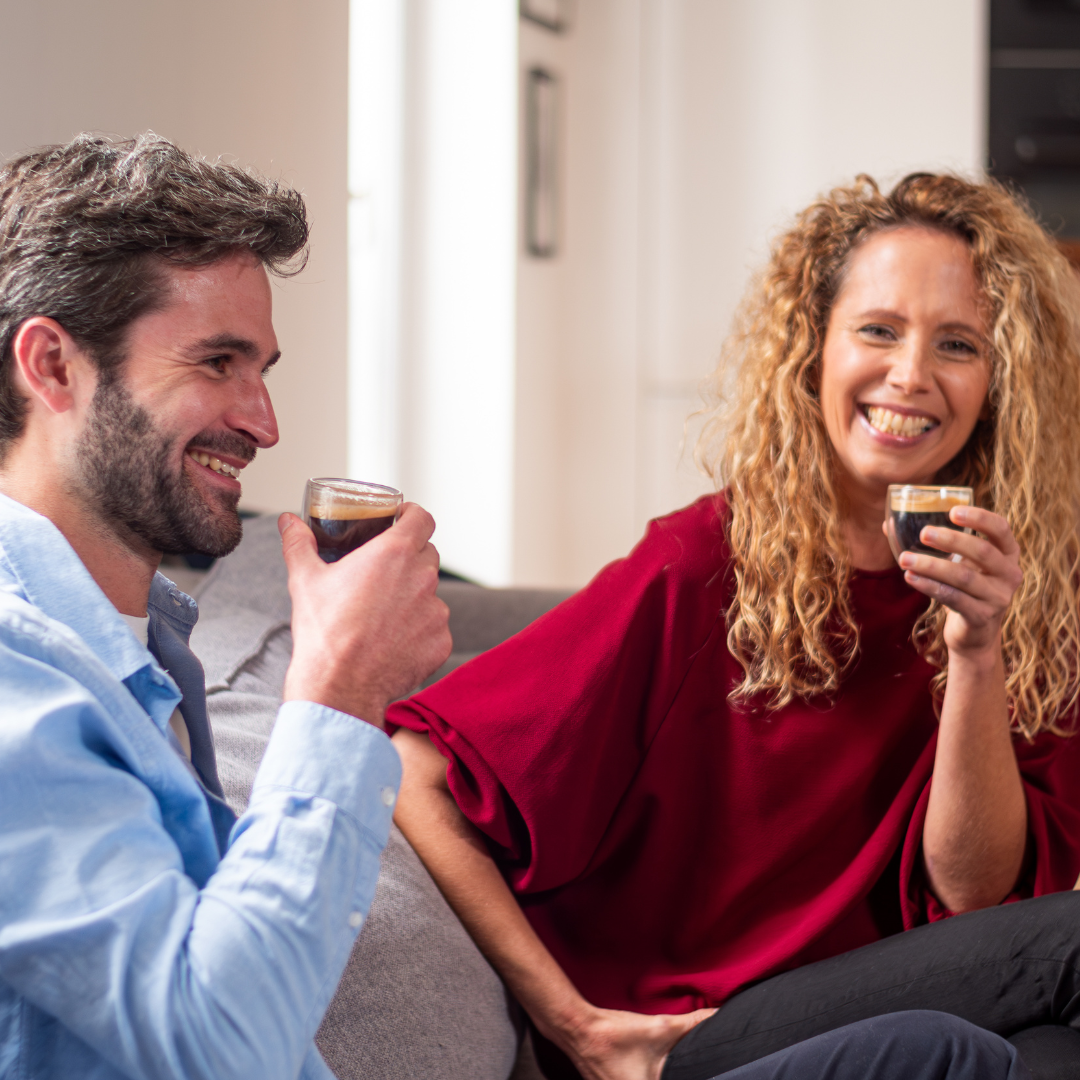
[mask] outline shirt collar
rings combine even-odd
[[[119,681],[125,681],[150,663],[154,668],[152,684],[162,689],[176,688],[171,679],[155,665],[147,650],[139,643],[58,528],[50,520],[0,492],[0,567],[6,569],[27,601],[51,618],[73,629]],[[187,623],[195,622],[194,603],[159,574],[151,586],[151,600],[160,613]],[[174,593],[182,602],[170,603]],[[150,710],[156,721],[158,708]]]

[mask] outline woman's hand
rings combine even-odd
[[[646,1015],[624,1011],[600,1009],[594,1007],[581,1025],[571,1032],[562,1032],[557,1041],[572,1060],[585,1080],[658,1080],[667,1056],[676,1043],[691,1029],[716,1012],[711,1007],[680,1015]]]
[[[931,887],[944,906],[957,913],[997,904],[1012,890],[1022,866],[1027,834],[1026,799],[1011,739],[1001,640],[1002,619],[1023,577],[1019,568],[1019,548],[1004,517],[975,507],[952,507],[949,520],[984,535],[968,535],[946,528],[925,527],[920,536],[925,545],[962,557],[958,562],[905,551],[899,559],[909,585],[948,607],[943,637],[949,652],[948,678],[941,711],[933,777],[923,830],[923,858]]]
[[[944,629],[944,641],[951,655],[974,656],[1000,650],[1000,630],[1004,614],[1022,579],[1019,563],[1019,549],[1005,518],[982,508],[955,506],[950,512],[950,520],[960,526],[972,528],[985,537],[970,535],[946,528],[925,527],[920,538],[926,546],[962,556],[959,562],[904,551],[899,560],[909,585],[946,606],[949,610]]]

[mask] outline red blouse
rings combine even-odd
[[[590,585],[523,631],[389,712],[390,724],[426,733],[449,761],[449,785],[463,813],[488,837],[491,850],[536,931],[585,997],[598,1006],[654,1013],[683,1011],[719,1003],[748,982],[865,944],[891,932],[946,915],[926,889],[921,871],[921,832],[936,742],[936,722],[928,687],[932,669],[914,652],[909,634],[926,600],[906,585],[899,570],[854,574],[850,589],[863,644],[836,700],[798,701],[778,711],[732,708],[726,697],[742,673],[727,649],[724,613],[731,595],[730,559],[722,529],[723,499],[714,495],[653,523],[631,555],[604,568]],[[1017,897],[1070,889],[1080,870],[1080,741],[1043,736],[1031,744],[1015,741],[1029,806],[1029,852]]]

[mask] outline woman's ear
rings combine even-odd
[[[24,321],[16,331],[11,345],[14,385],[23,395],[39,402],[51,413],[64,413],[76,404],[78,378],[89,365],[86,355],[59,323],[48,317],[36,316]]]

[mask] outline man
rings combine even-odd
[[[303,257],[308,227],[301,196],[227,165],[202,163],[153,135],[116,143],[86,136],[24,156],[0,170],[0,1077],[328,1077],[312,1041],[371,901],[400,776],[398,759],[381,727],[385,704],[417,683],[450,652],[446,607],[435,596],[438,563],[429,515],[409,505],[394,528],[332,567],[319,561],[310,531],[291,514],[280,520],[294,606],[294,651],[281,710],[246,813],[237,823],[220,796],[200,665],[187,647],[196,605],[156,572],[163,553],[196,550],[220,557],[237,545],[242,469],[279,435],[263,377],[278,358],[267,272],[288,273]]]

